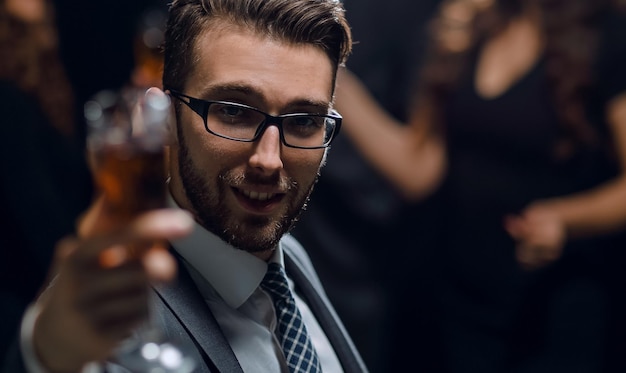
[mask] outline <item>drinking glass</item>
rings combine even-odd
[[[107,219],[98,227],[101,231],[125,224],[141,213],[153,209],[165,207],[166,195],[164,148],[170,114],[170,101],[168,96],[159,91],[128,88],[119,92],[111,91],[98,92],[84,107],[84,113],[87,124],[87,146],[96,186],[103,195]],[[138,328],[132,336],[121,343],[113,360],[133,372],[142,373],[188,373],[194,370],[196,363],[189,353],[192,346],[187,342],[169,339],[149,318],[146,323]],[[151,245],[137,246],[127,247],[128,255],[140,255]]]

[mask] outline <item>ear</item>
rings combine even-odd
[[[173,145],[178,144],[177,131],[177,119],[175,105],[173,102],[170,106],[167,124],[166,143],[168,145]]]

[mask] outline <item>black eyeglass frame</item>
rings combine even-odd
[[[168,89],[167,91],[173,97],[179,100],[186,105],[203,119],[204,124],[206,131],[216,136],[234,141],[245,142],[253,142],[259,139],[269,126],[274,125],[278,128],[282,144],[288,147],[302,149],[321,149],[328,148],[339,132],[342,121],[342,117],[336,110],[332,109],[330,113],[326,114],[300,113],[293,113],[276,116],[271,115],[251,106],[234,102],[215,100],[204,100],[189,96],[176,90]],[[223,104],[243,108],[257,112],[265,117],[264,121],[260,123],[253,138],[249,139],[236,138],[217,133],[211,130],[208,125],[208,112],[211,104]],[[323,117],[333,119],[335,123],[335,127],[330,135],[330,137],[324,144],[317,146],[300,146],[287,143],[284,134],[282,123],[285,118],[300,117],[300,116],[319,117]]]

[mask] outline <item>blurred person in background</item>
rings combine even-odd
[[[622,257],[626,217],[626,17],[620,4],[594,0],[445,0],[432,22],[430,46],[419,74],[407,127],[383,110],[366,89],[348,70],[338,81],[337,108],[344,116],[344,129],[371,164],[411,201],[437,197],[443,220],[432,248],[433,283],[438,333],[432,342],[440,352],[436,372],[613,372],[620,363],[611,353],[617,350],[611,337],[622,316],[614,284],[618,282],[616,258]],[[407,337],[418,333],[407,324]]]
[[[351,142],[349,137],[339,135],[324,171],[324,177],[319,180],[307,207],[293,233],[307,248],[330,297],[372,372],[396,371],[394,362],[401,361],[395,356],[405,342],[402,336],[397,336],[393,320],[399,317],[411,317],[413,323],[422,322],[421,314],[429,303],[421,296],[417,306],[410,309],[411,315],[402,315],[408,303],[416,303],[411,299],[395,295],[406,294],[405,286],[410,284],[413,294],[417,293],[416,283],[423,273],[414,269],[398,271],[399,263],[413,262],[426,263],[413,257],[422,253],[407,248],[416,245],[415,236],[406,237],[406,224],[428,216],[425,205],[410,206],[387,180],[369,164]],[[382,8],[376,0],[345,0],[346,14],[356,42],[350,60],[351,69],[366,85],[382,106],[399,120],[405,120],[411,80],[406,77],[414,74],[414,67],[423,49],[426,23],[440,0],[389,0]],[[394,248],[394,257],[380,257],[381,250]],[[429,343],[422,330],[411,340]],[[411,354],[427,354],[428,348],[423,348]],[[428,236],[425,230],[419,237]]]
[[[74,229],[75,218],[90,202],[91,183],[77,135],[74,113],[75,101],[72,87],[67,78],[66,71],[59,57],[57,33],[54,23],[53,7],[48,0],[0,0],[0,136],[2,143],[0,150],[1,169],[0,177],[0,297],[2,304],[0,319],[0,360],[9,342],[13,339],[23,311],[34,296],[43,280],[51,260],[53,243]]]

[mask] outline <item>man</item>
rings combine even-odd
[[[164,88],[174,99],[177,123],[171,133],[168,185],[172,204],[190,212],[195,221],[178,209],[152,211],[106,234],[95,233],[107,216],[102,201],[96,202],[82,223],[81,237],[65,240],[58,245],[55,281],[24,316],[20,348],[8,362],[7,372],[31,371],[74,372],[89,370],[124,371],[123,364],[110,362],[117,346],[126,339],[145,317],[149,298],[156,325],[191,349],[185,352],[197,361],[197,372],[361,372],[367,370],[325,295],[304,251],[294,239],[286,235],[306,203],[332,140],[339,129],[341,119],[331,108],[337,66],[344,62],[351,49],[351,36],[339,1],[332,0],[175,0],[171,5],[165,44]],[[275,295],[265,280],[276,267],[286,269],[297,308],[292,323],[305,325],[296,332],[305,352],[288,347],[290,328],[283,323],[283,304],[273,303]],[[152,249],[140,259],[109,255],[132,243],[168,240],[179,263],[177,280],[156,286],[156,297],[145,290],[146,281],[171,278],[174,266],[171,256],[162,250]]]

